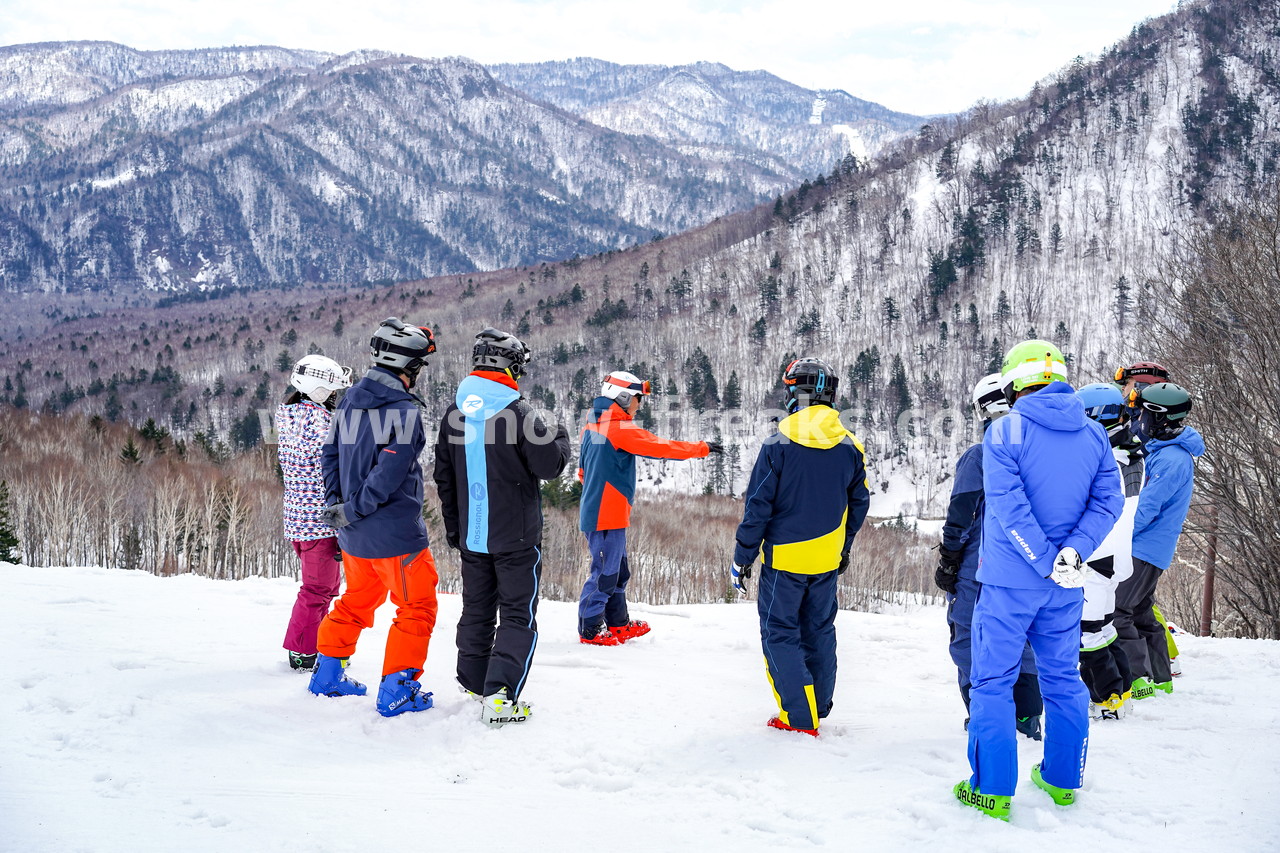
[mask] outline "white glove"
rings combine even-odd
[[[734,563],[731,567],[731,579],[733,587],[741,594],[746,595],[747,593],[746,583],[752,574],[751,566],[740,566]]]
[[[1082,588],[1085,584],[1086,571],[1079,553],[1074,548],[1066,547],[1060,550],[1054,561],[1052,573],[1048,577],[1061,587],[1068,589]]]

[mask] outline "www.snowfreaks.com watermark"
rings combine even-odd
[[[645,409],[631,422],[667,439],[719,441],[724,444],[755,445],[780,440],[779,422],[791,414],[782,408],[738,409],[700,412],[670,404]],[[953,408],[903,410],[894,421],[870,417],[865,410],[849,408],[836,411],[841,425],[869,450],[884,451],[925,440],[935,449],[955,452],[973,443],[975,428],[972,421]],[[590,409],[570,412],[533,408],[522,417],[509,407],[479,418],[481,407],[468,412],[454,407],[444,419],[445,441],[451,444],[469,444],[481,437],[488,444],[550,444],[556,440],[558,424],[564,423],[571,437],[579,436],[593,419]],[[419,409],[351,409],[334,412],[327,442],[354,443],[366,422],[370,437],[379,445],[411,443],[416,429],[428,436],[436,436],[436,425]],[[1022,440],[1021,419],[1014,417],[991,437],[998,443],[1020,444]],[[264,444],[279,444],[274,409],[258,409]]]

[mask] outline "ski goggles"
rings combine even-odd
[[[1146,363],[1127,367],[1120,367],[1116,369],[1115,378],[1116,383],[1124,384],[1131,380],[1148,383],[1169,381],[1170,375],[1166,369],[1157,365]]]
[[[605,382],[618,387],[645,395],[650,395],[652,392],[652,386],[650,381],[644,380],[637,382],[632,382],[610,375],[605,377]]]

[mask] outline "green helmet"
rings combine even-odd
[[[1164,440],[1175,437],[1182,431],[1184,420],[1192,409],[1191,395],[1184,388],[1172,383],[1163,382],[1138,386],[1135,391],[1138,430],[1144,437]]]
[[[1059,349],[1051,343],[1041,340],[1027,340],[1015,346],[1006,354],[1001,371],[1001,377],[1006,398],[1012,403],[1018,393],[1028,388],[1057,381],[1067,382],[1065,360]]]

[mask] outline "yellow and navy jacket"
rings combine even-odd
[[[870,496],[865,467],[865,451],[854,435],[841,426],[837,412],[826,405],[810,405],[780,421],[777,434],[766,440],[759,453],[747,488],[743,520],[737,530],[734,563],[749,566],[760,556],[764,564],[778,570],[799,574],[818,574],[835,570],[867,516]]]

